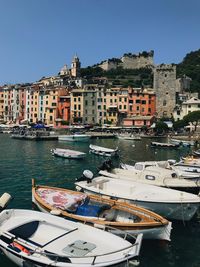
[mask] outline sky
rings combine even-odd
[[[187,53],[200,49],[200,0],[0,0],[0,85],[9,84],[32,82],[38,81],[41,77],[46,76],[56,75],[65,63],[70,68],[71,62],[74,55],[77,54],[81,62],[82,67],[91,66],[109,58],[119,58],[125,53],[131,53],[136,54],[140,52],[154,50],[154,63],[159,64],[164,63],[168,64],[173,63],[180,63]]]

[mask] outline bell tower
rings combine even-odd
[[[74,77],[78,77],[80,76],[80,72],[81,64],[77,55],[76,54],[72,60],[71,67],[71,76]]]

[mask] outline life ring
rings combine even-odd
[[[10,245],[12,245],[12,247],[18,248],[20,250],[29,255],[30,253],[30,251],[23,246],[16,242],[14,242]]]

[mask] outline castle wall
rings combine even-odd
[[[120,65],[125,69],[136,69],[146,67],[150,65],[153,65],[153,57],[151,56],[148,57],[140,56],[131,57],[127,56],[123,56],[121,59],[122,63]]]
[[[144,52],[146,53],[145,56],[141,54],[127,54],[123,55],[120,59],[116,60],[112,60],[112,59],[104,61],[103,63],[98,65],[100,67],[104,70],[107,71],[113,69],[115,69],[120,66],[121,67],[125,69],[136,69],[154,65],[153,60],[153,51],[149,52]]]

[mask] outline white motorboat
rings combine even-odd
[[[58,135],[58,140],[61,141],[77,142],[88,142],[90,138],[90,135],[82,134],[75,134],[77,133],[70,135]]]
[[[174,144],[185,146],[194,146],[195,145],[195,141],[193,140],[184,140],[171,138],[170,141],[173,145]]]
[[[196,149],[198,150],[193,151],[193,155],[198,158],[200,157],[200,149]]]
[[[0,212],[0,248],[7,257],[17,265],[21,267],[28,266],[38,266],[69,267],[74,266],[79,267],[108,266],[112,266],[119,263],[127,264],[128,261],[138,257],[140,250],[142,238],[142,234],[138,235],[137,238],[133,244],[122,238],[105,231],[83,224],[70,221],[50,214],[29,210],[21,210],[11,209]]]
[[[134,234],[142,233],[144,239],[158,239],[170,241],[171,223],[159,215],[153,212],[132,204],[109,199],[101,196],[88,194],[63,188],[52,187],[41,185],[35,185],[34,179],[32,182],[32,201],[41,211],[46,212],[74,220],[97,227],[103,228],[106,226],[112,227],[110,231],[115,234],[122,235],[125,233]]]
[[[149,185],[142,183],[136,182],[131,180],[117,179],[112,178],[103,176],[99,176],[92,179],[85,177],[85,181],[82,180],[75,183],[78,190],[82,190],[87,193],[90,193],[104,195],[113,199],[120,199],[124,201],[136,204],[145,208],[153,211],[168,219],[173,220],[182,220],[189,221],[196,213],[200,206],[200,197],[196,195],[172,189],[165,188],[157,186]]]
[[[118,155],[118,148],[113,149],[99,146],[94,145],[90,144],[89,146],[90,152],[95,154],[97,155],[109,157]]]
[[[140,135],[132,134],[118,134],[117,137],[118,139],[127,140],[137,140],[137,141],[141,140],[141,139]]]
[[[163,168],[164,164],[163,163],[163,167],[159,166],[157,162],[151,162],[145,161],[147,162],[138,162],[133,166],[125,164],[121,164],[121,168],[111,168],[107,171],[108,170],[100,170],[99,174],[109,177],[118,179],[129,180],[146,184],[170,188],[188,192],[197,193],[198,195],[200,188],[200,176],[197,174],[186,173],[184,177],[185,172],[172,169]]]
[[[200,158],[196,158],[192,156],[187,156],[189,157],[182,158],[180,162],[178,162],[174,163],[174,165],[177,169],[190,173],[196,173],[196,175],[200,175]]]
[[[172,160],[167,160],[169,161],[153,161],[137,162],[134,166],[126,164],[122,164],[121,162],[120,166],[121,168],[127,170],[141,170],[149,169],[150,166],[155,167],[155,169],[159,170],[160,177],[161,176],[163,175],[161,174],[162,170],[161,168],[165,169],[163,174],[167,175],[168,172],[168,178],[177,178],[182,179],[180,178],[187,179],[194,179],[196,183],[200,178],[200,173],[199,175],[196,171],[192,172],[193,171],[190,172],[182,170],[176,166],[176,162],[174,161],[172,164]]]
[[[54,148],[56,149],[51,149],[51,151],[52,155],[65,158],[72,159],[81,159],[85,157],[86,155],[86,153],[78,151],[68,149]]]
[[[167,143],[161,142],[151,142],[151,146],[153,147],[164,148],[177,148],[181,145],[177,144]]]

